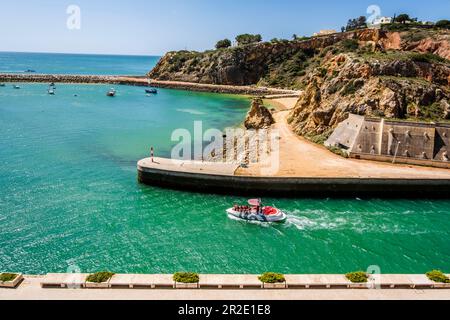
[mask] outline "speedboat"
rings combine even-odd
[[[20,89],[20,86],[16,85],[14,85],[13,88],[16,89]]]
[[[144,91],[148,94],[156,94],[158,93],[157,89],[153,88],[149,88],[151,89],[147,89]]]
[[[55,93],[54,89],[48,89],[48,94],[51,95],[55,95]]]
[[[116,90],[112,88],[113,89],[111,89],[107,92],[107,96],[111,97],[115,97],[116,93]]]
[[[282,211],[276,208],[268,206],[262,206],[260,199],[253,199],[248,201],[250,206],[241,206],[235,205],[234,207],[227,210],[227,214],[231,217],[243,220],[250,221],[266,222],[267,223],[276,222],[278,223],[285,222],[288,216]]]

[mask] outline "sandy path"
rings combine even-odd
[[[274,100],[275,104],[280,104],[284,106],[284,110],[275,113],[274,116],[276,123],[273,127],[273,129],[279,130],[280,139],[280,152],[279,171],[273,176],[286,177],[332,177],[337,178],[341,177],[350,178],[399,178],[450,179],[450,170],[444,169],[405,165],[395,165],[387,163],[350,159],[346,159],[331,152],[324,147],[312,143],[292,132],[287,122],[289,111],[295,104],[296,99],[288,98]],[[261,169],[261,164],[251,164],[248,169],[239,168],[235,174],[242,175],[248,175],[255,176],[260,175]]]

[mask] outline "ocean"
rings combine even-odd
[[[0,52],[0,73],[23,73],[29,69],[41,74],[71,74],[88,75],[92,74],[97,75],[144,75],[150,71],[156,64],[160,57],[154,56],[129,56],[107,55],[77,54],[59,54],[37,53],[28,53]]]

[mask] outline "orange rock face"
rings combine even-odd
[[[396,32],[390,32],[383,35],[385,36],[380,39],[380,44],[384,50],[401,50],[401,47],[402,41],[400,33]]]
[[[436,41],[432,39],[425,39],[421,41],[420,41],[415,48],[415,50],[426,53],[426,52],[435,54],[439,56],[450,60],[450,42],[447,40]]]

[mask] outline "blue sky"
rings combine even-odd
[[[391,16],[395,13],[405,12],[420,19],[434,21],[445,18],[450,19],[450,0],[333,0],[221,0],[78,0],[18,0],[10,1],[2,0],[0,6],[0,51],[87,53],[161,55],[167,51],[180,49],[201,50],[212,48],[217,40],[224,38],[234,39],[235,35],[242,33],[261,33],[265,39],[280,38],[290,38],[294,33],[300,35],[310,35],[320,29],[339,29],[349,18],[364,15],[369,16],[366,12],[369,5],[379,5],[382,15]],[[69,16],[66,12],[68,6],[74,4],[81,8],[81,30],[69,30],[65,25]]]

